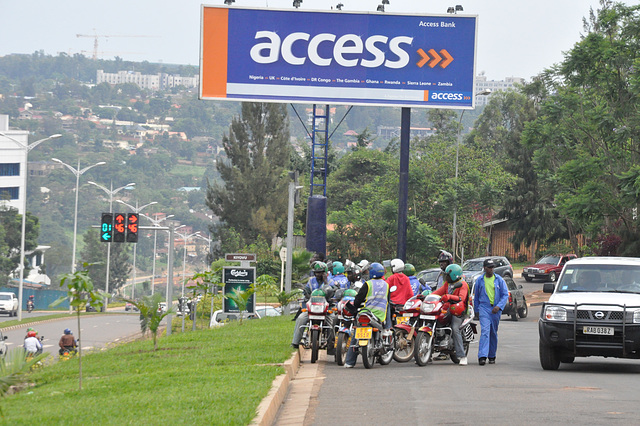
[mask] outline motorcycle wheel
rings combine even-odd
[[[311,355],[311,363],[316,363],[317,359],[318,359],[319,347],[319,330],[312,330],[311,335],[311,343],[312,348]]]
[[[414,347],[414,339],[409,340],[407,331],[403,329],[394,330],[395,347],[394,345],[393,359],[397,362],[407,362],[413,357]]]
[[[367,369],[371,369],[374,365],[375,361],[375,349],[371,340],[369,344],[365,346],[361,346],[360,348],[362,355],[364,367]]]
[[[425,332],[418,332],[414,346],[414,356],[416,363],[420,366],[426,366],[428,362],[431,358],[433,350],[433,346],[434,332],[430,334]]]
[[[395,335],[392,333],[391,337],[392,341],[390,347],[387,352],[387,348],[381,341],[379,351],[378,362],[382,365],[387,365],[394,359],[395,347]]]
[[[350,336],[345,333],[339,333],[338,335],[337,344],[335,350],[335,360],[337,365],[342,366],[344,365],[346,357],[350,342]]]

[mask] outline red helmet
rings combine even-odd
[[[463,315],[466,310],[465,304],[462,301],[451,305],[449,310],[451,314],[455,316],[459,316]]]
[[[37,335],[35,331],[29,331],[27,334],[28,337],[36,337],[36,335]]]

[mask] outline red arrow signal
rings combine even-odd
[[[116,214],[115,219],[116,222],[119,223],[124,223],[125,219],[125,218],[124,214]]]
[[[128,221],[131,225],[131,223],[136,223],[138,220],[138,216],[136,215],[129,215]]]

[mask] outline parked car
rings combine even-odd
[[[510,315],[513,321],[517,321],[519,316],[521,318],[526,318],[528,314],[528,308],[522,284],[516,284],[511,277],[505,277],[504,279],[507,285],[509,292],[509,296],[508,301],[502,313],[504,315]]]
[[[281,310],[270,305],[263,305],[259,306],[256,306],[255,311],[257,315],[258,313],[259,318],[263,318],[267,316],[271,317],[274,316],[281,316],[282,314]]]
[[[493,259],[495,266],[494,272],[504,278],[513,278],[513,268],[509,261],[506,257],[498,256],[490,256],[486,257],[482,257],[471,259],[469,259],[463,263],[462,267],[465,280],[472,288],[474,286],[475,280],[483,274],[483,264],[486,259]]]
[[[125,305],[125,311],[138,311],[138,307],[133,304],[129,302],[128,301]]]
[[[217,310],[219,311],[215,311],[210,321],[210,327],[222,326],[226,323],[230,321],[238,320],[240,317],[240,313],[237,312],[233,313],[228,313],[221,310]],[[255,319],[259,318],[258,314],[244,312],[242,319]]]
[[[435,289],[437,281],[438,276],[442,270],[438,267],[420,271],[415,275],[418,280],[422,279],[424,281],[424,285],[428,285],[433,289]]]
[[[11,292],[0,292],[0,313],[7,314],[11,317],[12,316],[17,316],[18,306],[19,304],[17,296]]]
[[[555,282],[560,274],[566,263],[570,260],[578,258],[575,254],[556,254],[552,255],[545,255],[533,265],[523,268],[522,276],[526,281],[530,282],[534,279],[541,279],[545,281]]]
[[[7,353],[8,349],[8,347],[5,341],[8,339],[8,336],[4,335],[0,330],[0,357],[5,357]]]
[[[158,312],[161,313],[166,313],[167,311],[167,303],[165,302],[160,302],[158,306]]]
[[[560,275],[557,283],[548,282],[543,285],[543,292],[551,294],[549,301],[543,304],[538,325],[539,335],[539,357],[542,368],[546,370],[557,370],[561,363],[572,363],[576,357],[598,356],[637,359],[640,352],[640,258],[610,257],[584,257],[568,261]]]

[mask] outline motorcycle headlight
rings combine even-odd
[[[553,321],[567,321],[567,313],[566,309],[562,307],[553,306],[549,306],[545,308],[544,317],[545,319]],[[635,321],[635,315],[634,318]]]
[[[319,314],[320,314],[324,313],[325,309],[325,305],[323,304],[311,304],[310,307],[310,313]]]
[[[423,303],[420,307],[420,312],[423,314],[430,314],[437,310],[437,303]]]
[[[633,316],[633,323],[640,323],[640,310],[635,310]]]

